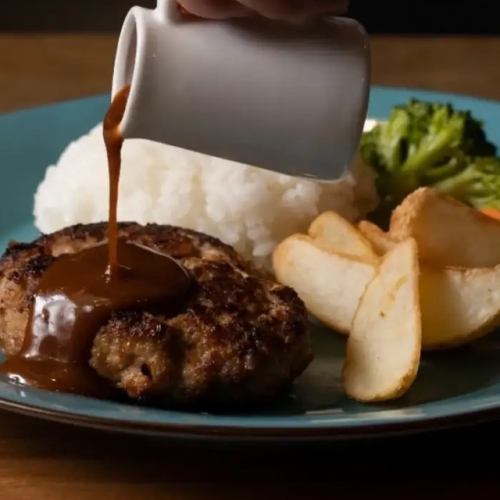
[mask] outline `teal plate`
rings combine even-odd
[[[99,400],[17,386],[0,377],[0,408],[52,420],[103,429],[160,436],[199,439],[270,440],[316,440],[350,438],[434,429],[475,422],[500,415],[500,337],[493,335],[466,348],[444,353],[424,355],[417,380],[405,397],[389,404],[361,405],[348,400],[343,393],[340,378],[344,352],[344,340],[324,328],[312,325],[316,359],[287,395],[266,409],[250,413],[217,414],[176,411]],[[2,249],[11,238],[27,242],[38,234],[32,224],[32,202],[34,190],[42,178],[46,166],[54,162],[68,143],[87,131],[101,119],[108,103],[105,95],[0,116],[0,163],[3,172],[0,187],[0,245]],[[498,143],[500,136],[500,103],[463,96],[393,88],[373,88],[371,95],[369,117],[385,118],[393,105],[406,102],[411,97],[451,102],[458,107],[472,110],[486,125],[488,136]]]

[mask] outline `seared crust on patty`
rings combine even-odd
[[[181,311],[173,317],[161,312],[133,311],[116,311],[97,333],[89,358],[90,365],[103,377],[135,399],[148,398],[176,403],[248,403],[270,398],[300,375],[312,359],[304,305],[292,289],[277,284],[257,273],[232,248],[209,236],[177,227],[153,225],[142,226],[134,223],[121,223],[120,236],[129,241],[139,243],[170,255],[180,261],[193,276],[194,286]],[[104,241],[106,236],[106,223],[74,226],[40,238],[31,244],[12,244],[0,261],[0,345],[9,357],[21,349],[33,295],[46,268],[61,254],[75,252]]]

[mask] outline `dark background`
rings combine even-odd
[[[371,33],[454,33],[495,34],[500,33],[500,0],[352,0],[350,15],[360,20]],[[71,30],[92,31],[118,31],[122,23],[125,14],[131,6],[137,4],[148,7],[156,5],[156,0],[20,0],[14,1],[0,0],[0,30],[9,31]]]

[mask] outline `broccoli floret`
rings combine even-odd
[[[440,191],[445,192],[458,199],[479,209],[488,208],[493,208],[500,209],[500,159],[495,157],[477,157],[471,160],[471,164],[458,174],[447,178],[435,184],[434,187]]]
[[[494,156],[496,152],[495,146],[487,141],[481,122],[472,116],[470,112],[456,110],[449,104],[434,103],[412,100],[406,105],[395,107],[387,121],[379,123],[372,131],[363,134],[360,149],[363,160],[374,169],[377,174],[378,189],[386,204],[392,205],[396,204],[412,191],[422,185],[430,185],[457,174],[466,168],[470,156]]]

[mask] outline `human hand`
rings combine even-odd
[[[181,7],[192,14],[204,18],[219,19],[248,16],[256,13],[267,18],[298,23],[328,14],[343,14],[347,9],[350,0],[177,0]]]

